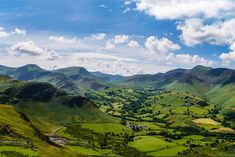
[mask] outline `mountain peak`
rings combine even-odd
[[[210,67],[207,67],[202,65],[198,65],[194,67],[193,66],[192,70],[212,70],[214,68]]]
[[[55,70],[57,72],[62,72],[68,74],[73,75],[77,74],[75,75],[81,74],[85,75],[89,75],[89,72],[83,67],[78,67],[74,66],[74,67],[63,68]]]
[[[40,70],[44,70],[37,65],[35,64],[27,64],[27,65],[17,68],[20,69],[27,69],[29,71]]]
[[[212,67],[208,67],[200,65],[198,65],[196,66],[189,71],[192,73],[198,75],[202,75],[208,72],[213,69]]]

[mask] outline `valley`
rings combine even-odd
[[[235,71],[231,69],[216,69],[200,66],[190,69],[178,69],[164,73],[152,75],[139,75],[127,77],[117,76],[94,72],[88,72],[85,68],[75,67],[51,71],[45,70],[35,65],[28,65],[18,68],[0,67],[0,156],[17,156],[21,157],[48,156],[124,156],[132,157],[185,156],[233,156],[235,149],[235,96]]]

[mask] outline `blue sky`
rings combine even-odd
[[[161,72],[176,68],[190,68],[198,64],[209,66],[234,68],[235,56],[235,2],[232,0],[170,0],[166,1],[162,0],[54,0],[41,1],[35,0],[1,0],[0,5],[0,63],[9,66],[19,66],[30,63],[38,64],[43,67],[49,69],[71,66],[83,66],[92,71],[100,71],[115,74],[130,75],[140,73],[154,73]]]

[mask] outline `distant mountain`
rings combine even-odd
[[[108,80],[102,78],[97,76],[92,73],[88,72],[85,68],[79,67],[72,67],[55,70],[51,71],[43,69],[38,66],[33,64],[29,64],[18,68],[9,68],[11,67],[0,66],[0,75],[6,75],[18,80],[32,81],[49,83],[53,85],[58,88],[66,90],[68,92],[82,95],[87,92],[92,91],[102,90],[111,86],[113,86],[112,84],[108,82]],[[110,77],[111,79],[111,74]]]
[[[212,88],[218,85],[224,85],[228,84],[235,83],[235,71],[231,69],[221,68],[214,69],[210,67],[198,66],[195,67],[191,69],[176,69],[165,73],[161,73],[153,75],[138,75],[127,77],[118,84],[120,84],[128,86],[135,88],[141,88],[150,86],[154,88],[164,87],[170,84],[175,82],[185,84],[194,85],[199,84],[203,84],[204,86]]]
[[[104,80],[105,80],[112,83],[118,82],[122,81],[125,77],[120,75],[115,75],[107,74],[100,72],[91,72],[92,75],[96,76],[96,77],[101,79]]]
[[[13,68],[0,65],[0,71],[1,75],[8,75],[12,73],[16,68]]]
[[[33,64],[29,64],[22,67],[16,68],[12,68],[4,67],[0,68],[0,74],[3,75],[7,75],[15,79],[20,80],[33,81],[42,82],[46,82],[51,84],[59,88],[72,92],[79,93],[80,91],[79,87],[78,87],[62,73],[57,73],[46,70],[43,69],[38,66]]]
[[[71,67],[59,69],[51,71],[46,70],[39,67],[36,65],[30,64],[25,66],[17,68],[11,68],[3,66],[0,66],[0,75],[7,75],[16,79],[19,80],[33,81],[50,83],[56,87],[63,89],[71,93],[80,94],[82,95],[94,91],[98,91],[114,87],[123,86],[138,89],[148,88],[155,89],[175,89],[186,90],[195,93],[203,95],[218,86],[234,85],[235,81],[235,71],[231,69],[223,68],[214,68],[202,66],[198,65],[191,69],[177,69],[169,71],[165,73],[160,73],[152,75],[148,74],[144,75],[136,75],[127,77],[116,75],[105,74],[100,72],[88,72],[85,68],[81,67]]]
[[[143,88],[159,90],[159,89],[176,90],[183,90],[200,96],[207,99],[216,104],[223,106],[223,112],[227,112],[226,108],[231,108],[235,102],[235,70],[224,68],[215,68],[201,66],[197,66],[191,69],[176,69],[165,73],[161,73],[153,75],[137,75],[124,78],[124,80],[119,82],[119,85],[127,86],[132,88],[139,89],[143,89]]]

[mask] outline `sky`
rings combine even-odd
[[[48,0],[44,1],[32,0],[0,0],[0,64],[6,66],[17,67],[29,64],[36,64],[46,69],[55,69],[74,66],[84,67],[91,71],[98,71],[106,73],[123,75],[127,76],[137,74],[152,74],[166,71],[177,68],[191,68],[197,65],[201,65],[215,67],[220,67],[235,68],[235,0]]]

